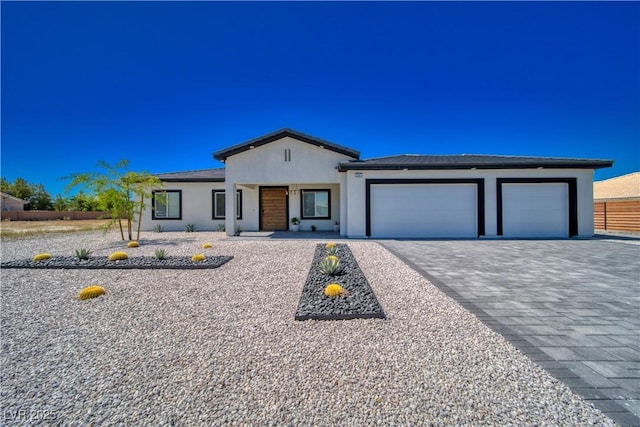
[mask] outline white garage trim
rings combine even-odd
[[[366,234],[373,237],[466,238],[474,238],[484,234],[484,179],[366,179]]]
[[[497,178],[497,232],[498,236],[517,237],[573,237],[578,235],[577,200],[577,183],[575,178]]]

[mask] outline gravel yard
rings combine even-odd
[[[131,255],[153,256],[155,249],[166,248],[170,255],[229,255],[235,258],[219,268],[208,270],[1,270],[1,403],[4,425],[32,425],[34,421],[58,425],[322,425],[444,425],[614,425],[609,420],[532,362],[418,274],[374,242],[347,241],[388,318],[339,321],[294,321],[294,314],[318,241],[227,239],[220,233],[143,233],[140,248],[128,249],[115,233],[94,232],[2,241],[2,261],[29,258],[41,252],[67,256],[83,246],[102,256],[122,249]],[[106,287],[106,296],[84,301],[75,300],[78,290],[94,283]],[[201,249],[203,242],[213,242],[213,249]]]

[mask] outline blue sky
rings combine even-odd
[[[432,154],[500,154],[614,159],[614,168],[596,171],[596,180],[640,170],[640,2],[321,2],[2,2],[1,175],[10,180],[20,177],[43,185],[53,195],[63,192],[65,184],[57,179],[70,173],[91,171],[100,159],[112,163],[126,157],[135,171],[164,172],[220,167],[210,153],[286,126],[361,151],[362,158],[407,153]]]

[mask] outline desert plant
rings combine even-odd
[[[340,267],[340,261],[338,257],[334,255],[329,255],[322,260],[318,265],[319,269],[323,274],[330,275],[334,275],[338,274]]]
[[[128,258],[128,256],[125,252],[121,251],[117,251],[117,252],[112,253],[108,258],[109,261],[113,261],[124,260]]]
[[[164,249],[159,249],[155,251],[155,257],[160,260],[162,260],[166,258],[167,254],[166,250]]]
[[[194,262],[200,262],[205,260],[206,259],[204,255],[202,254],[196,254],[192,256],[191,260]]]
[[[202,248],[206,249],[211,248],[214,246],[210,243],[204,243],[202,246]]]
[[[84,300],[97,297],[101,295],[105,294],[105,288],[101,286],[97,285],[93,285],[85,288],[80,291],[78,295],[78,299],[80,300]]]
[[[332,283],[325,287],[324,292],[325,295],[329,297],[346,296],[350,294],[339,284]]]
[[[80,260],[85,260],[89,259],[92,252],[90,250],[83,248],[81,249],[79,249],[75,250],[75,256]]]
[[[50,259],[52,256],[48,253],[42,253],[38,254],[33,257],[33,261],[37,262],[40,261],[47,259]]]
[[[139,247],[139,243],[136,241],[132,241],[127,244],[128,249],[129,248],[135,248]]]
[[[154,226],[153,229],[154,232],[160,233],[164,231],[164,227],[162,225],[158,224]]]
[[[335,256],[337,253],[337,245],[334,243],[327,243],[325,246],[327,254]]]
[[[226,231],[226,227],[224,223],[220,224],[218,224],[217,227],[217,231],[220,232],[224,232]]]
[[[237,236],[241,236],[240,235],[242,232],[243,231],[241,227],[239,226],[237,226],[235,235]]]
[[[185,227],[185,231],[188,232],[195,232],[197,228],[198,227],[194,224],[186,224]]]
[[[122,240],[126,240],[122,220],[126,220],[128,239],[133,241],[133,226],[137,219],[137,239],[139,239],[143,212],[145,208],[145,197],[151,197],[152,190],[162,185],[160,179],[145,172],[133,172],[127,170],[129,162],[124,159],[112,166],[102,160],[97,165],[106,171],[102,173],[92,172],[71,175],[63,178],[71,181],[66,189],[71,189],[77,186],[81,186],[96,194],[103,209],[108,210],[112,219],[110,225],[119,224]]]

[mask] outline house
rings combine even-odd
[[[618,231],[629,232],[640,232],[640,171],[601,181],[594,182],[594,225],[596,230]]]
[[[0,191],[0,211],[24,211],[24,205],[27,203],[21,199]]]
[[[227,234],[232,235],[238,230],[288,230],[291,217],[299,217],[301,230],[332,230],[334,223],[339,223],[340,235],[355,238],[455,238],[510,237],[568,237],[593,235],[593,170],[613,165],[611,160],[576,159],[479,155],[401,155],[361,160],[359,151],[289,129],[283,129],[213,153],[213,157],[225,164],[224,168],[155,175],[164,182],[164,188],[154,191],[142,224],[148,230],[159,224],[167,230],[184,230],[185,224],[194,224],[201,230],[213,230],[224,224]]]

